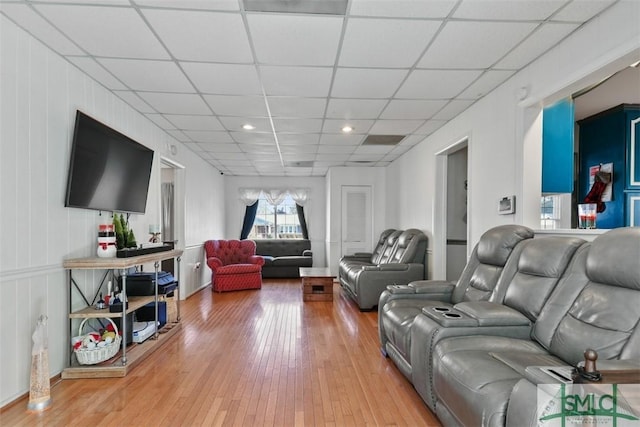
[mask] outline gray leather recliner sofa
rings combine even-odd
[[[415,317],[410,328],[411,381],[427,404],[432,407],[444,425],[522,426],[537,425],[536,386],[542,383],[559,383],[558,379],[543,373],[538,366],[574,366],[582,360],[585,349],[592,348],[599,352],[599,369],[640,369],[640,283],[640,228],[623,228],[609,231],[595,239],[592,243],[570,242],[563,238],[538,238],[525,241],[517,260],[517,271],[510,280],[502,303],[487,301],[468,301],[445,307],[448,311],[437,312],[432,305]]]
[[[460,279],[456,282],[433,280],[423,280],[411,282],[407,285],[391,285],[381,294],[378,306],[379,335],[382,353],[390,357],[407,378],[411,378],[410,343],[410,329],[415,318],[425,306],[438,306],[440,311],[459,302],[475,300],[494,300],[501,301],[506,291],[506,287],[515,270],[511,268],[504,272],[507,263],[513,251],[519,252],[522,248],[521,242],[533,238],[533,230],[519,225],[504,225],[490,229],[482,235],[461,275]],[[497,286],[500,280],[501,285]]]
[[[406,284],[412,281],[424,279],[426,275],[426,262],[427,237],[422,231],[415,229],[408,229],[403,231],[395,230],[386,230],[382,234],[379,242],[369,260],[362,256],[343,257],[339,263],[339,280],[342,288],[358,305],[361,310],[369,310],[375,307],[378,303],[380,295],[389,284]]]

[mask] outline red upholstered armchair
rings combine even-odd
[[[213,290],[219,292],[235,290],[252,289],[260,289],[262,284],[261,269],[264,262],[263,257],[256,255],[256,245],[254,241],[248,240],[207,240],[204,245],[207,259],[207,265],[212,269],[212,282]]]

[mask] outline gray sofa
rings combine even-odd
[[[259,239],[254,241],[256,242],[256,254],[263,256],[265,263],[262,267],[262,278],[299,278],[299,267],[312,267],[313,261],[310,241],[307,239]]]
[[[380,295],[390,284],[406,284],[413,281],[424,279],[426,275],[426,262],[427,236],[421,231],[416,229],[398,230],[389,229],[383,232],[372,254],[358,254],[341,258],[339,265],[339,280],[342,288],[358,305],[361,310],[369,310],[378,305]]]
[[[408,355],[404,362],[409,363],[408,377],[426,404],[433,409],[444,425],[533,426],[539,422],[536,403],[539,384],[560,383],[561,379],[542,370],[541,366],[563,367],[574,366],[582,361],[585,350],[590,347],[599,353],[598,369],[637,369],[630,374],[640,378],[640,309],[640,228],[622,228],[609,231],[589,243],[574,238],[550,237],[523,240],[520,250],[511,252],[494,289],[505,288],[502,299],[499,291],[484,301],[467,300],[451,304],[441,299],[442,305],[427,303],[410,323],[408,337],[405,328],[400,327],[401,305],[383,307],[401,299],[401,287],[391,287],[380,313],[387,348],[402,355]],[[415,305],[417,292],[407,288],[408,300]],[[425,301],[429,301],[427,284],[423,283]]]

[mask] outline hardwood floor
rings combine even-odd
[[[436,426],[441,425],[392,362],[381,355],[378,344],[376,312],[362,313],[341,292],[334,283],[334,302],[302,302],[299,280],[273,280],[266,280],[261,290],[221,293],[212,293],[210,286],[182,303],[182,331],[123,378],[64,380],[51,389],[52,405],[48,410],[35,414],[26,412],[27,401],[18,402],[0,413],[0,425],[94,426],[175,426],[179,425],[264,426],[314,425],[346,426],[373,425]]]

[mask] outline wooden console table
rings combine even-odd
[[[180,319],[179,282],[175,292],[175,298],[177,306],[177,318],[175,323],[169,323],[160,331],[156,329],[153,339],[148,339],[144,343],[135,345],[128,351],[126,342],[127,314],[131,313],[149,303],[155,303],[156,325],[158,318],[158,302],[157,285],[155,295],[147,296],[134,296],[128,297],[128,306],[123,308],[122,312],[111,312],[107,309],[99,310],[93,308],[102,286],[99,286],[91,302],[84,294],[73,278],[73,270],[107,270],[103,280],[108,276],[110,270],[113,278],[113,272],[119,270],[122,278],[122,291],[126,296],[126,285],[127,269],[136,266],[148,263],[154,263],[156,275],[161,261],[173,258],[177,259],[177,279],[180,273],[180,260],[183,250],[173,250],[123,258],[102,258],[96,257],[69,259],[63,262],[63,268],[68,269],[69,285],[69,308],[73,306],[72,296],[74,287],[84,300],[86,307],[69,313],[69,331],[68,344],[74,334],[72,320],[88,318],[120,318],[122,329],[122,343],[119,357],[94,365],[80,365],[75,359],[73,350],[70,350],[69,367],[63,370],[62,379],[124,377],[128,370],[144,359],[163,344],[180,330]]]
[[[333,301],[333,278],[337,276],[331,275],[329,268],[300,268],[299,270],[302,283],[303,301]]]

